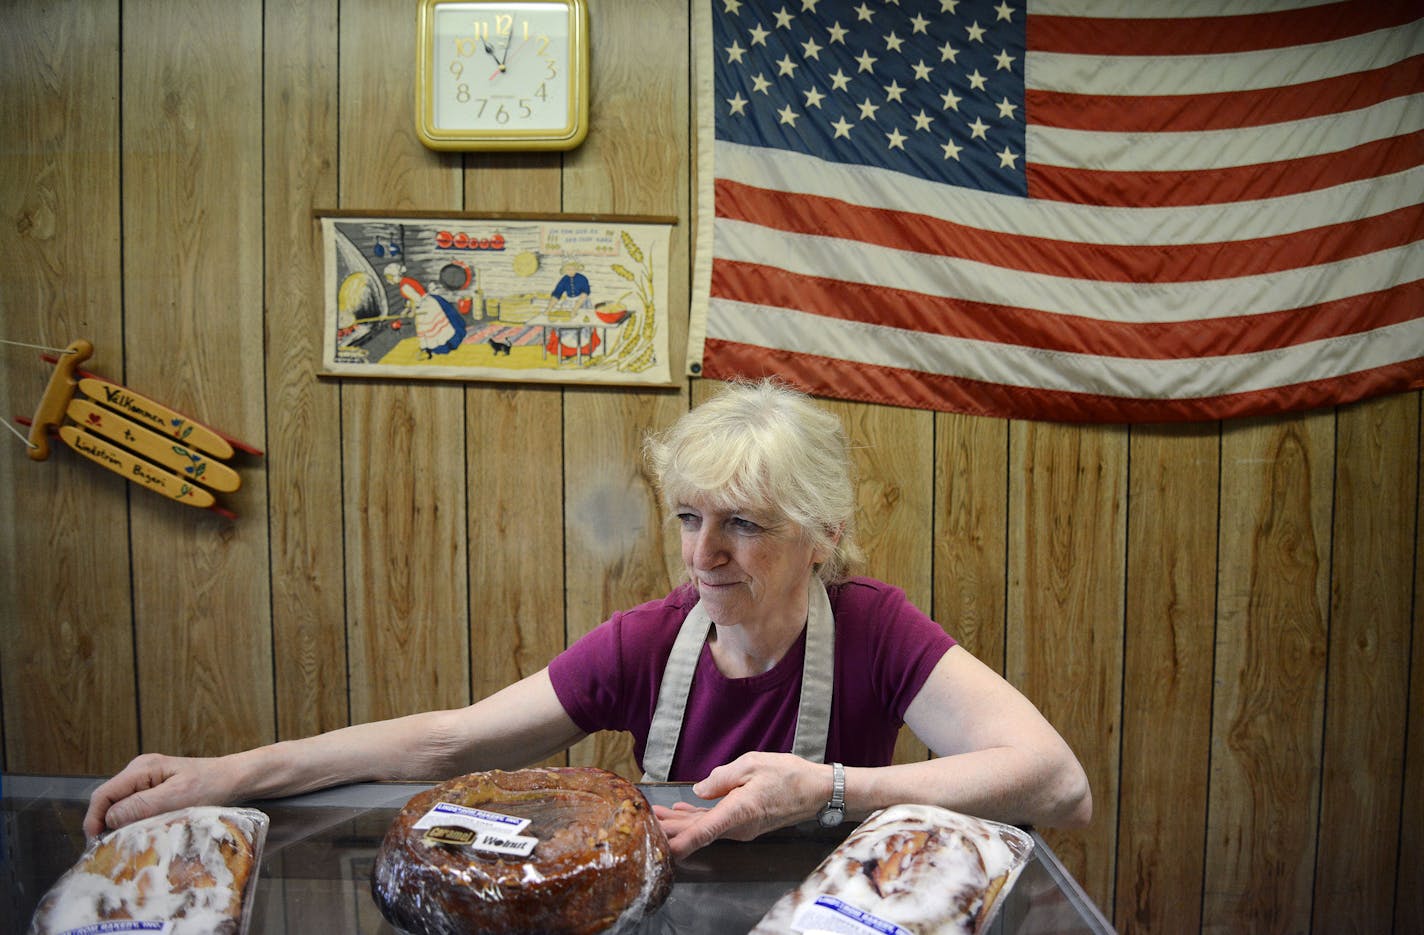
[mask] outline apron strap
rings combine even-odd
[[[699,600],[682,624],[666,665],[644,752],[642,782],[667,782],[679,738],[695,669],[713,622]],[[806,646],[796,730],[791,753],[816,762],[824,762],[832,696],[834,643],[834,621],[827,593],[819,578],[813,575],[809,586]]]
[[[791,752],[813,762],[824,762],[828,735],[834,675],[834,620],[827,592],[819,577],[813,575],[809,589],[806,645],[802,676],[802,687],[795,735]]]
[[[700,599],[684,620],[665,667],[657,703],[650,727],[643,758],[644,768],[643,782],[666,782],[678,741],[695,668],[712,623]]]

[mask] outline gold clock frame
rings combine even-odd
[[[588,132],[589,72],[589,40],[587,0],[421,0],[417,18],[416,131],[422,143],[429,148],[441,151],[509,151],[570,150],[582,144]],[[434,119],[434,108],[438,78],[433,73],[435,58],[435,13],[438,6],[458,4],[490,5],[504,9],[547,4],[555,1],[567,7],[569,20],[569,69],[570,121],[565,127],[517,130],[475,128],[455,129],[436,127]]]

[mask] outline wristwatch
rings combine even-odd
[[[819,824],[824,828],[833,828],[841,824],[845,816],[845,771],[843,765],[837,762],[831,764],[833,769],[833,785],[831,798],[826,805],[822,807],[817,816]]]

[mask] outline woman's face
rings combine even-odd
[[[778,516],[752,510],[727,509],[715,506],[708,497],[692,496],[680,501],[675,511],[681,527],[681,548],[683,561],[713,622],[726,626],[764,623],[776,620],[779,614],[794,613],[804,614],[804,598],[814,563],[824,559],[794,524]]]

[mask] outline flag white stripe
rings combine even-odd
[[[1365,108],[1335,114],[1250,128],[1191,132],[1121,133],[1068,129],[1030,124],[1026,132],[1027,157],[1035,164],[1068,168],[1122,171],[1199,171],[1254,165],[1339,152],[1366,143],[1424,130],[1424,94],[1392,99]]]
[[[1234,317],[1248,311],[1255,314],[1292,309],[1370,292],[1419,279],[1424,273],[1424,241],[1330,263],[1279,272],[1216,280],[1163,283],[1105,282],[1005,269],[983,262],[911,252],[827,236],[795,234],[719,217],[714,224],[717,259],[767,265],[797,274],[822,277],[831,269],[841,281],[1121,323],[1177,322]]]
[[[935,335],[855,321],[827,319],[792,310],[712,299],[706,336],[794,352],[1020,387],[1101,394],[1119,398],[1185,399],[1261,390],[1311,380],[1331,378],[1413,359],[1424,342],[1424,320],[1417,319],[1359,334],[1243,355],[1172,360],[1110,358]]]
[[[1235,53],[1170,56],[1110,56],[1028,50],[1025,61],[1025,85],[1030,89],[1100,96],[1199,94],[1259,90],[1333,78],[1392,65],[1421,52],[1424,22],[1416,21],[1404,25],[1320,43]],[[1183,4],[1181,10],[1196,13],[1191,4]]]
[[[869,167],[842,166],[807,155],[718,141],[715,158],[718,177],[759,187],[776,187],[799,194],[837,199],[863,206],[918,214],[992,232],[1086,243],[1151,246],[1255,239],[1311,229],[1328,223],[1369,218],[1424,199],[1424,167],[1286,197],[1217,205],[1152,208],[1083,206],[976,191],[917,179],[906,174]]]
[[[1181,19],[1185,14],[1193,18],[1239,16],[1290,11],[1317,6],[1331,5],[1339,0],[1192,0],[1188,5],[1181,0],[1029,0],[1030,12],[1034,15],[1136,19]]]
[[[1414,369],[1424,340],[1424,319],[1279,348],[1235,318],[1277,312],[1286,342],[1296,321],[1316,332],[1317,318],[1296,310],[1336,300],[1369,299],[1373,292],[1424,283],[1424,240],[1300,268],[1178,283],[1098,282],[1092,259],[1070,270],[1042,261],[1059,276],[1006,268],[996,252],[971,261],[876,246],[856,239],[858,219],[841,204],[905,214],[882,222],[887,230],[939,220],[972,239],[979,230],[1018,240],[1030,257],[1060,242],[1090,253],[1103,244],[1102,276],[1177,245],[1242,245],[1267,263],[1312,262],[1302,245],[1315,228],[1360,222],[1362,235],[1386,229],[1373,220],[1424,202],[1424,166],[1319,190],[1237,203],[1146,208],[1097,206],[979,192],[901,174],[716,140],[716,178],[750,186],[745,210],[790,225],[806,224],[795,195],[825,198],[836,217],[804,236],[708,213],[697,239],[717,260],[694,264],[699,288],[714,265],[721,290],[748,299],[695,295],[691,348],[705,336],[737,346],[707,358],[708,371],[777,369],[781,353],[812,355],[785,367],[834,394],[839,375],[861,366],[900,370],[881,389],[897,399],[900,386],[917,405],[934,380],[915,381],[915,372],[973,380],[1009,388],[1101,395],[1104,399],[1155,401],[1141,412],[1172,412],[1173,402],[1255,392],[1264,408],[1276,387],[1342,377],[1342,397],[1370,383],[1349,376],[1399,363]],[[1085,168],[1125,172],[1210,172],[1250,166],[1290,173],[1290,160],[1341,153],[1366,142],[1424,131],[1424,92],[1337,114],[1223,131],[1085,134],[1027,124],[1028,185],[1039,168]],[[1121,56],[1026,52],[1028,87],[1088,94],[1173,95],[1284,88],[1379,68],[1424,52],[1424,22],[1303,47],[1214,55]],[[978,303],[989,317],[997,306],[1063,320],[1069,346],[1096,349],[1122,326],[1199,324],[1218,351],[1243,348],[1242,355],[1124,358],[936,334],[939,321],[910,314],[917,294]],[[1286,0],[1028,0],[1028,13],[1113,18],[1159,17],[1186,31],[1197,17],[1295,10],[1312,4]],[[815,279],[841,304],[823,314],[767,305],[781,301],[756,286],[761,270],[739,280],[742,262]],[[1201,264],[1164,275],[1218,277],[1204,250]],[[1201,348],[1153,346],[1139,353],[1188,355]],[[699,155],[711,177],[711,122]],[[727,215],[740,210],[735,196],[716,206]],[[710,87],[698,110],[710,122]],[[874,324],[876,319],[904,320],[900,327]]]

